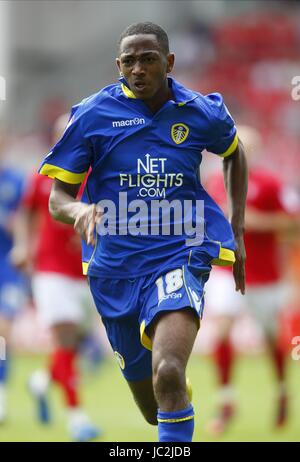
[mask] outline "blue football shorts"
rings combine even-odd
[[[152,366],[151,340],[148,335],[148,328],[159,313],[178,310],[190,307],[196,314],[200,321],[202,317],[204,305],[204,285],[209,277],[209,271],[200,273],[195,276],[187,264],[161,275],[160,272],[132,279],[111,279],[89,276],[89,283],[95,304],[104,324],[111,345],[122,372],[127,381],[139,381],[150,377],[152,373]]]
[[[3,264],[0,270],[0,316],[12,321],[18,313],[24,306],[26,299],[27,291],[26,280],[24,276],[18,272],[8,264]]]

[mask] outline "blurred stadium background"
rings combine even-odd
[[[4,155],[4,163],[22,171],[25,176],[36,169],[49,147],[50,130],[56,117],[86,96],[117,79],[118,75],[114,62],[119,34],[130,23],[148,20],[159,23],[168,31],[172,51],[176,53],[175,77],[190,87],[203,93],[220,91],[238,124],[249,124],[259,129],[264,139],[264,151],[260,161],[294,189],[297,195],[286,199],[298,201],[300,197],[300,102],[292,98],[292,79],[300,74],[300,2],[296,0],[268,1],[235,1],[227,0],[197,1],[16,1],[0,1],[0,75],[6,79],[6,101],[0,101],[1,123],[8,132],[8,142]],[[232,427],[221,440],[230,441],[300,441],[300,361],[289,361],[289,380],[291,397],[291,420],[285,428],[275,433],[272,427],[272,406],[273,380],[271,367],[267,361],[262,333],[246,313],[237,321],[233,334],[234,345],[240,354],[236,369],[236,383],[241,403],[239,414]],[[49,333],[38,323],[33,306],[26,306],[19,314],[14,326],[13,342],[16,359],[14,364],[9,395],[10,418],[6,425],[0,428],[0,441],[62,441],[60,398],[54,394],[53,398],[57,419],[51,428],[41,428],[35,423],[30,399],[26,392],[26,377],[37,366],[43,364],[43,355],[51,345]],[[105,357],[104,363],[93,377],[86,372],[84,394],[95,419],[104,427],[104,441],[155,441],[155,430],[143,424],[109,350],[103,329],[97,326]],[[198,416],[196,441],[209,440],[203,429],[205,421],[213,412],[215,378],[209,358],[214,340],[214,326],[207,311],[189,368],[194,387],[195,404]],[[292,349],[291,338],[300,334],[300,238],[291,240],[282,239],[283,275],[290,292],[289,300],[282,316],[280,339],[289,356]],[[202,179],[221,166],[220,160],[205,156],[202,166]],[[126,421],[116,416],[126,416]]]

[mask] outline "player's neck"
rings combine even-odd
[[[144,100],[144,101],[147,106],[151,111],[153,114],[160,110],[163,105],[169,100],[173,98],[172,92],[168,84],[168,83],[167,79],[164,84],[152,98],[148,100]]]

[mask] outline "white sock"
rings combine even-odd
[[[0,386],[0,422],[4,420],[6,416],[6,387],[5,385],[1,383]]]
[[[80,408],[78,407],[73,407],[68,409],[68,426],[71,431],[76,429],[80,427],[85,424],[90,423],[90,420],[86,413]]]
[[[218,399],[219,405],[234,404],[235,400],[235,391],[232,385],[225,385],[221,387],[218,392]]]

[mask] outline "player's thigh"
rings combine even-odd
[[[213,268],[208,281],[205,286],[205,299],[206,311],[208,315],[221,320],[223,318],[233,318],[239,314],[244,305],[243,296],[239,293],[235,291],[235,285],[232,272],[225,269]]]
[[[150,350],[144,347],[141,343],[139,319],[140,281],[114,280],[90,277],[90,287],[97,309],[101,315],[104,326],[115,357],[122,373],[129,385],[134,397],[136,403],[147,421],[152,424],[156,424],[157,405],[154,396],[152,385],[152,355]]]
[[[143,344],[152,349],[154,367],[161,354],[168,355],[172,354],[174,358],[187,360],[191,350],[200,325],[200,321],[202,317],[204,305],[203,301],[204,295],[204,285],[207,279],[207,275],[201,274],[196,277],[189,269],[186,264],[157,277],[153,275],[152,279],[148,281],[147,290],[145,294],[145,302],[140,316],[142,339]]]
[[[138,282],[131,282],[127,280],[112,280],[94,277],[90,277],[90,287],[96,307],[101,316],[110,343],[123,375],[127,381],[136,381],[143,380],[151,376],[152,371],[151,366],[151,352],[141,344],[139,318],[139,287]]]
[[[80,326],[76,323],[68,322],[61,322],[52,324],[51,329],[54,339],[55,345],[64,348],[70,348],[75,349],[79,346],[81,338],[82,339]]]
[[[89,286],[86,279],[78,281],[78,300],[80,303],[80,308],[82,312],[82,322],[81,326],[85,334],[93,330],[99,321],[99,317]]]
[[[252,314],[267,336],[271,338],[276,336],[278,328],[279,315],[284,306],[288,296],[288,292],[285,286],[279,282],[274,284],[266,284],[266,285],[248,288],[246,295],[247,306]]]
[[[199,320],[194,311],[189,306],[187,308],[171,312],[161,312],[155,319],[150,329],[150,334],[152,341],[153,370],[155,370],[161,360],[170,361],[175,360],[185,366],[191,353],[199,327]]]

